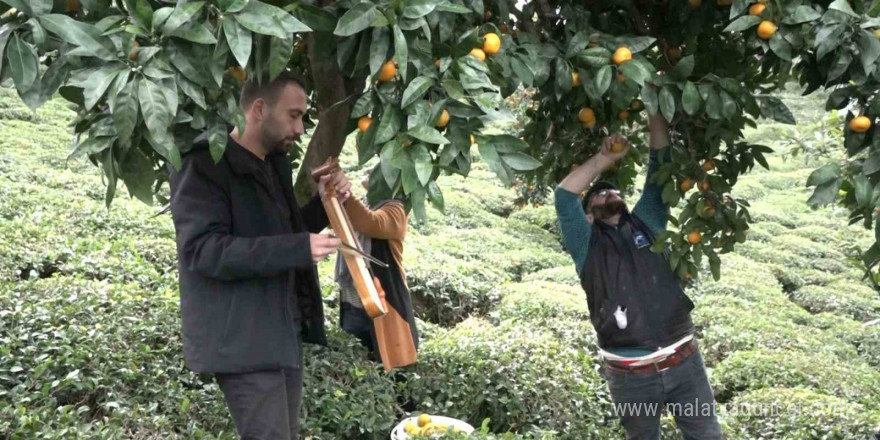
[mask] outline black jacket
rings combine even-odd
[[[176,228],[184,351],[187,367],[198,373],[228,373],[299,367],[301,341],[326,344],[322,301],[316,268],[311,258],[309,232],[318,232],[329,224],[320,199],[316,196],[303,208],[298,207],[293,195],[292,170],[287,155],[277,154],[265,159],[280,179],[283,196],[290,208],[277,203],[259,159],[231,139],[220,162],[214,165],[205,135],[196,138],[194,147],[184,155],[180,172],[171,169],[170,177],[172,218]]]
[[[671,344],[694,331],[690,313],[694,305],[684,292],[678,277],[673,271],[665,255],[652,252],[649,246],[655,241],[650,229],[636,216],[627,213],[622,216],[618,226],[610,226],[599,221],[595,222],[590,239],[588,256],[581,271],[581,284],[587,294],[591,320],[597,333],[599,346],[606,349],[616,347],[638,347],[654,350]],[[626,319],[625,326],[614,317],[619,308]]]

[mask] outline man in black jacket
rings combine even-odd
[[[176,231],[185,361],[194,372],[215,374],[241,438],[245,439],[297,439],[302,388],[302,341],[326,345],[321,295],[315,263],[334,252],[341,243],[334,237],[317,234],[329,224],[320,199],[326,185],[334,185],[343,202],[350,192],[350,184],[342,173],[323,177],[318,186],[319,193],[301,208],[295,201],[288,146],[304,133],[302,118],[307,108],[307,98],[301,82],[285,72],[272,81],[246,82],[239,101],[246,118],[245,132],[231,131],[222,159],[215,164],[211,156],[206,135],[197,138],[192,148],[184,154],[181,171],[172,170],[170,178],[172,215]]]

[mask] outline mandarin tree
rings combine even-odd
[[[848,160],[824,165],[810,176],[811,205],[839,202],[851,212],[851,220],[874,228],[874,210],[880,203],[880,134],[873,123],[880,112],[878,60],[880,53],[878,7],[861,0],[810,1],[802,0],[623,0],[614,2],[547,0],[385,0],[375,1],[207,0],[2,0],[0,27],[0,78],[14,85],[23,101],[35,109],[57,92],[77,110],[71,157],[87,157],[102,169],[108,183],[106,199],[109,206],[121,181],[140,201],[161,201],[169,167],[177,167],[196,135],[207,131],[214,160],[222,157],[231,125],[246,129],[236,98],[243,81],[290,70],[304,77],[313,101],[311,141],[299,159],[303,170],[339,153],[347,136],[355,130],[360,164],[377,157],[381,172],[371,174],[370,198],[402,193],[418,218],[424,218],[427,203],[443,211],[443,196],[436,181],[442,174],[469,174],[474,150],[504,184],[536,189],[529,196],[540,199],[574,166],[596,153],[602,136],[618,130],[635,141],[646,128],[647,114],[661,113],[670,123],[672,159],[652,177],[663,189],[663,202],[681,208],[670,229],[658,237],[654,250],[670,249],[670,263],[684,279],[694,278],[704,257],[718,278],[720,256],[745,239],[750,220],[747,202],[730,196],[739,176],[759,164],[765,167],[769,147],[745,142],[742,131],[762,117],[789,124],[797,123],[789,110],[772,92],[793,81],[807,94],[823,87],[831,89],[827,109],[846,109],[845,143]],[[511,135],[484,130],[491,121],[509,119],[503,100],[522,87],[534,91],[522,132]],[[645,153],[635,149],[604,177],[629,189]],[[870,273],[880,259],[880,244],[861,255]],[[308,189],[307,173],[299,171],[299,186]]]

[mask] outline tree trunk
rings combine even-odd
[[[310,176],[311,168],[321,163],[329,157],[335,157],[339,155],[348,134],[346,127],[349,123],[349,116],[358,95],[364,90],[365,78],[346,79],[338,67],[335,51],[331,50],[334,46],[332,33],[307,33],[307,45],[312,84],[316,97],[315,104],[318,111],[318,122],[302,162],[295,185],[295,192],[298,202],[304,204],[316,190],[314,183]]]

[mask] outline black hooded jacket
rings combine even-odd
[[[671,268],[665,255],[652,252],[649,246],[655,241],[650,229],[636,216],[624,212],[617,227],[596,221],[590,238],[588,255],[581,272],[581,283],[587,295],[591,321],[598,335],[599,346],[603,348],[622,347],[635,347],[653,350],[667,346],[695,330],[689,313],[695,306],[684,293],[679,279]],[[614,315],[618,310],[625,322]]]
[[[311,258],[309,231],[316,234],[329,224],[321,200],[316,196],[301,209],[295,201],[291,166],[287,154],[272,154],[263,161],[230,138],[223,157],[216,165],[210,155],[206,135],[196,139],[193,148],[184,154],[180,171],[170,169],[171,210],[176,233],[184,353],[187,366],[198,373],[231,373],[284,368],[299,368],[301,341],[326,344],[322,301],[316,268]]]

